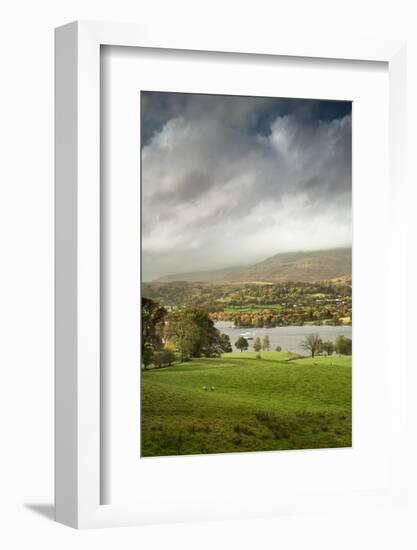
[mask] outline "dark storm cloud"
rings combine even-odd
[[[350,244],[351,235],[351,103],[343,102],[156,93],[142,93],[142,183],[143,269],[145,280],[169,273],[222,267],[234,264],[248,264],[281,251],[321,248]]]
[[[269,136],[271,123],[279,116],[291,115],[307,124],[343,118],[351,113],[351,103],[344,101],[321,101],[305,99],[285,99],[188,94],[178,93],[146,92],[141,93],[142,118],[141,116],[142,145],[147,145],[154,135],[160,132],[165,123],[171,119],[181,116],[199,119],[209,116],[220,118],[227,117],[226,123],[244,128],[249,132]]]

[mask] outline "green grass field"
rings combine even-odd
[[[257,359],[254,352],[235,352],[212,359],[194,359],[190,362],[142,373],[142,456],[159,456],[193,454],[341,447],[351,447],[351,356],[304,358],[288,361],[288,354],[284,352],[261,352],[262,359]]]

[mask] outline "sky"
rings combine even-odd
[[[351,102],[335,101],[147,92],[141,92],[142,194],[142,272],[144,282],[166,275],[253,264],[281,252],[325,249],[351,245]]]

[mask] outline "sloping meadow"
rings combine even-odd
[[[312,358],[296,358],[284,352],[265,352],[259,355],[249,352],[224,354],[221,358],[203,358],[169,367],[147,371],[142,374],[142,457],[159,456],[301,449],[351,447],[351,356],[324,356]]]

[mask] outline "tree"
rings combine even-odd
[[[279,352],[283,351],[282,350],[282,347],[279,345],[276,346],[276,351]]]
[[[238,338],[238,339],[235,343],[235,347],[239,349],[240,349],[241,353],[243,350],[247,350],[249,346],[248,343],[248,341],[242,336]]]
[[[331,341],[324,341],[322,344],[322,348],[327,354],[328,355],[332,355],[334,351],[335,347],[333,342]]]
[[[142,363],[145,369],[152,363],[155,352],[162,348],[162,339],[166,313],[166,309],[153,300],[142,297]]]
[[[155,366],[159,368],[160,367],[169,366],[173,364],[176,359],[175,352],[174,354],[173,350],[168,347],[156,352],[154,355],[154,360]]]
[[[318,334],[309,334],[311,335],[307,335],[301,343],[301,347],[311,353],[313,359],[315,355],[321,351],[322,341]]]
[[[335,350],[337,354],[346,355],[351,355],[352,353],[352,339],[342,335],[341,335],[336,338],[335,345]]]
[[[180,355],[182,361],[191,357],[199,357],[203,356],[210,357],[219,355],[224,351],[223,347],[226,346],[225,350],[231,348],[229,339],[229,344],[230,348],[227,347],[227,341],[223,339],[221,333],[215,328],[214,323],[207,312],[197,308],[193,307],[177,311],[173,313],[168,317],[168,321],[165,333],[168,340],[172,342]]]
[[[174,344],[179,353],[181,362],[191,357],[195,346],[199,336],[199,331],[194,321],[187,315],[185,311],[179,311],[169,315],[165,330],[165,334],[168,340]]]
[[[220,339],[221,349],[223,353],[228,353],[233,351],[232,346],[230,341],[230,337],[226,334],[223,333],[220,335]]]
[[[199,357],[203,356],[210,357],[222,354],[222,348],[221,333],[215,328],[214,323],[207,312],[197,308],[192,307],[182,310],[183,317],[186,318],[193,323],[198,334],[194,341],[193,347],[191,353],[192,357]]]
[[[262,350],[265,351],[269,351],[270,347],[270,340],[269,335],[265,335],[263,338],[262,343]]]
[[[253,346],[254,351],[257,352],[261,351],[262,346],[261,344],[261,340],[259,336],[257,336],[254,341]]]

